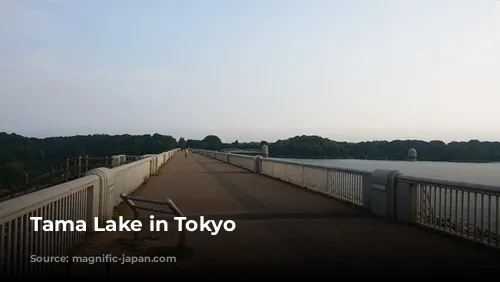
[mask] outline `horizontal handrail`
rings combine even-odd
[[[353,169],[340,167],[331,166],[314,164],[303,163],[295,161],[286,160],[280,159],[271,158],[269,159],[263,159],[263,161],[271,161],[280,163],[300,165],[310,167],[322,169],[326,169],[340,171],[344,172],[360,174],[369,175],[371,174],[371,172],[366,170]]]
[[[291,164],[323,169],[327,169],[345,172],[352,173],[368,175],[370,175],[372,171],[364,170],[347,168],[331,166],[324,165],[312,164],[304,163],[296,161],[280,159],[272,158],[263,158],[262,161],[271,161],[280,163]],[[215,151],[212,153],[217,154],[235,156],[248,159],[254,159],[257,157],[253,156],[250,156],[232,153],[216,152]]]
[[[116,173],[130,169],[143,163],[149,162],[151,161],[153,157],[151,155],[150,157],[146,157],[136,161],[118,166],[111,169],[112,171]]]
[[[238,154],[234,153],[230,153],[229,156],[233,156],[246,159],[255,159],[255,156],[251,156]],[[227,153],[223,153],[221,154],[227,155]]]
[[[436,186],[447,187],[453,189],[459,189],[472,191],[477,192],[489,192],[500,195],[500,186],[487,185],[467,182],[461,182],[444,180],[421,177],[419,177],[404,175],[400,175],[402,176],[398,176],[398,181],[410,183],[427,184],[425,185]]]

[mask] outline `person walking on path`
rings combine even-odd
[[[188,152],[187,148],[183,151],[185,151],[185,158],[187,158]]]

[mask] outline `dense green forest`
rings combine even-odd
[[[417,150],[419,160],[428,161],[485,162],[500,161],[500,142],[481,142],[477,140],[471,140],[467,142],[451,142],[447,144],[441,141],[432,141],[428,142],[417,140],[376,141],[355,143],[347,142],[339,142],[317,136],[298,136],[284,140],[279,140],[275,142],[271,143],[264,141],[259,142],[239,143],[238,141],[228,144],[224,144],[217,136],[211,135],[201,140],[186,140],[187,147],[214,150],[231,147],[244,148],[260,148],[261,144],[267,144],[269,148],[270,157],[307,158],[345,158],[379,160],[405,160],[409,149],[413,148]]]
[[[86,155],[94,157],[104,157],[118,154],[139,155],[163,152],[178,147],[178,141],[171,136],[167,136],[158,134],[150,135],[141,135],[137,136],[131,135],[95,135],[64,137],[36,138],[29,138],[14,134],[0,133],[0,186],[8,186],[17,182],[25,177],[25,173],[32,173],[44,170],[52,164],[61,164],[65,162],[67,158]],[[181,142],[186,143],[182,138]]]
[[[138,155],[163,152],[178,147],[183,147],[213,150],[236,147],[241,148],[259,148],[263,144],[268,144],[271,157],[312,158],[347,158],[381,160],[404,160],[409,149],[414,148],[418,151],[418,160],[435,161],[460,161],[477,162],[500,161],[500,142],[482,142],[475,140],[464,142],[452,142],[447,144],[441,141],[434,141],[428,142],[416,140],[376,141],[354,143],[334,141],[317,136],[299,136],[274,142],[241,142],[223,143],[220,138],[214,135],[210,135],[201,140],[186,140],[182,137],[178,140],[171,136],[158,134],[148,135],[92,135],[67,137],[33,138],[24,137],[16,134],[0,133],[0,185],[6,182],[10,183],[15,179],[21,179],[25,173],[29,173],[44,169],[51,164],[61,164],[69,157],[88,155],[94,157],[103,157],[117,154]]]

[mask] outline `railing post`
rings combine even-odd
[[[107,220],[112,218],[113,212],[113,206],[115,202],[114,185],[114,174],[107,168],[102,167],[100,168],[92,169],[85,174],[85,176],[91,175],[95,175],[99,177],[100,182],[99,189],[94,189],[94,193],[96,194],[96,205],[99,205],[96,209],[96,216],[98,216],[101,224]]]
[[[77,168],[78,167],[77,177],[80,178],[82,174],[82,169],[81,164],[82,166],[81,157],[82,156],[78,156],[78,161],[77,159],[78,164]]]
[[[63,182],[64,180],[65,175],[64,170],[64,165],[62,164],[60,164],[60,168],[59,173],[61,174],[60,181]]]
[[[89,168],[89,158],[87,154],[85,157],[85,173],[88,172]]]
[[[372,177],[373,176],[364,174],[363,176],[362,174],[362,187],[363,203],[363,207],[366,209],[370,209],[371,207],[371,199],[372,181]]]
[[[401,174],[398,170],[378,169],[373,171],[371,175],[372,179],[372,187],[370,193],[370,209],[372,213],[378,216],[390,218],[396,218],[396,192],[395,185],[397,176]]]
[[[301,165],[301,181],[300,186],[305,187],[306,187],[305,178],[305,165]]]
[[[69,158],[66,158],[66,163],[64,176],[65,178],[65,182],[68,182],[69,180],[69,167],[70,163]]]
[[[111,157],[111,167],[113,168],[119,166],[120,166],[120,157],[119,155],[115,155]]]
[[[401,221],[408,222],[412,222],[415,216],[414,211],[415,213],[415,201],[416,191],[415,186],[408,182],[402,182],[396,181],[397,184],[395,188],[396,190],[396,219]],[[396,179],[399,177],[402,175],[398,175]]]
[[[37,171],[36,176],[36,190],[38,191],[40,188],[40,175]]]
[[[262,159],[263,157],[259,155],[255,157],[255,172],[259,174],[262,174]]]
[[[93,185],[88,188],[87,195],[87,205],[86,224],[89,228],[90,227],[87,231],[88,232],[93,232],[95,231],[95,227],[93,222],[95,217],[97,216],[96,211],[96,204],[98,204],[95,200],[96,189],[95,185]]]
[[[120,163],[120,165],[126,164],[127,160],[126,159],[126,155],[119,155]]]
[[[53,181],[53,176],[54,166],[52,163],[51,166],[49,177],[50,181],[49,179],[49,184],[52,185]]]
[[[25,173],[25,194],[28,194],[29,186],[29,177],[28,173]]]

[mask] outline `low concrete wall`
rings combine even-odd
[[[233,165],[249,170],[253,172],[256,172],[256,158],[251,156],[240,155],[232,154],[228,154],[226,158],[226,162]]]
[[[116,206],[123,201],[119,196],[121,192],[122,193],[128,194],[132,192],[156,172],[156,163],[155,156],[152,157],[148,157],[141,160],[117,167],[112,169],[111,172],[114,177],[115,188],[109,191],[110,193],[110,198],[113,198],[112,203]],[[150,169],[154,166],[153,170]]]

